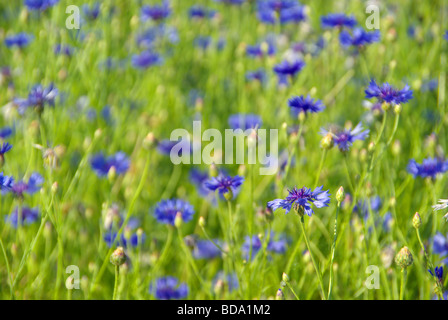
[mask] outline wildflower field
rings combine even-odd
[[[427,1],[225,0],[75,0],[0,0],[0,299],[126,299],[347,300],[448,299],[443,269],[448,261],[448,185],[446,81],[448,39],[447,24],[448,4],[446,0]],[[230,142],[226,131],[233,130]]]

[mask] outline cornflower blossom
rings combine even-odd
[[[307,97],[301,96],[297,96],[293,97],[288,100],[288,104],[291,109],[291,112],[296,116],[297,116],[302,112],[306,114],[309,113],[317,113],[322,111],[326,108],[325,107],[322,102],[323,101],[313,99],[308,95]]]
[[[397,105],[409,102],[413,97],[413,92],[407,84],[403,89],[400,90],[393,87],[387,82],[380,86],[376,83],[374,79],[372,79],[369,84],[365,91],[366,97],[368,99],[372,98],[376,98],[379,103],[385,102],[392,105]]]
[[[351,29],[357,25],[357,22],[354,16],[348,16],[343,13],[332,13],[321,17],[321,25],[322,27],[327,29],[332,28],[339,28],[346,27]]]
[[[324,136],[331,134],[334,142],[338,147],[341,152],[347,152],[356,140],[365,140],[369,133],[369,130],[364,130],[360,122],[354,129],[347,129],[339,130],[335,132],[324,130],[326,129],[321,129],[320,134]]]
[[[157,204],[154,210],[154,215],[158,222],[165,224],[174,225],[175,218],[178,213],[180,213],[183,221],[186,222],[190,221],[192,219],[195,212],[192,205],[186,201],[179,199],[169,199],[167,200],[163,200],[158,203]]]
[[[417,163],[414,159],[411,159],[407,167],[407,171],[415,177],[413,178],[420,177],[425,178],[429,177],[435,179],[437,175],[445,173],[448,169],[448,160],[441,158],[425,158],[421,164]]]
[[[183,283],[179,283],[178,279],[171,276],[164,277],[158,278],[155,282],[150,285],[149,292],[157,299],[161,300],[182,299],[186,298],[188,295],[188,288],[187,284]]]
[[[310,217],[314,212],[311,205],[313,205],[317,208],[327,207],[330,201],[330,197],[329,191],[322,191],[323,186],[314,189],[314,191],[308,188],[304,187],[300,189],[296,187],[288,191],[288,196],[284,199],[276,199],[268,202],[267,207],[274,211],[280,208],[285,210],[285,213],[289,213],[291,209],[295,210],[300,214],[304,213]]]
[[[125,153],[120,151],[112,155],[107,157],[101,152],[93,156],[90,161],[91,166],[94,171],[99,177],[103,177],[107,176],[112,168],[114,168],[116,174],[120,175],[126,173],[130,166],[130,161],[128,157]]]

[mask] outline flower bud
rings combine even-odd
[[[153,133],[151,132],[147,134],[143,141],[143,147],[147,149],[149,149],[153,147],[156,143],[157,141]]]
[[[212,163],[209,168],[209,173],[210,177],[214,177],[218,176],[218,171],[216,165],[213,163]]]
[[[421,217],[420,216],[418,212],[416,212],[414,216],[412,221],[413,223],[414,228],[419,229],[422,223]]]
[[[400,114],[402,110],[402,108],[401,104],[398,104],[394,106],[394,113],[396,114]]]
[[[114,265],[117,266],[119,266],[125,263],[127,258],[125,253],[123,247],[119,247],[111,254],[110,258],[110,262]]]
[[[182,224],[183,220],[182,218],[182,214],[181,212],[177,212],[177,213],[174,220],[174,224],[176,228],[180,228]]]
[[[110,182],[113,182],[116,176],[116,169],[113,165],[108,172],[108,175],[107,175]]]
[[[285,298],[282,290],[280,289],[278,289],[276,296],[275,300],[276,299],[277,300],[285,300]]]
[[[333,136],[331,133],[329,133],[323,137],[320,143],[320,144],[322,148],[327,150],[331,149],[334,145],[334,141]]]
[[[341,186],[338,190],[336,194],[336,200],[338,201],[339,205],[343,200],[345,196],[344,188]]]
[[[408,247],[404,246],[398,253],[395,258],[395,263],[403,269],[404,269],[412,265],[413,263],[413,257]]]
[[[233,199],[233,191],[231,189],[227,189],[229,190],[225,193],[223,195],[226,200],[229,201]]]
[[[289,282],[290,278],[289,277],[284,271],[282,275],[282,280],[285,282]]]
[[[205,224],[205,220],[203,216],[200,216],[199,220],[198,221],[199,226],[202,228],[204,228],[206,223]]]

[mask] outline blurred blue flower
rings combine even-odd
[[[68,45],[59,44],[54,47],[54,52],[56,55],[61,54],[65,55],[69,57],[71,57],[72,56],[74,51],[73,47],[72,47]]]
[[[39,191],[41,187],[44,182],[44,178],[38,173],[32,173],[27,182],[23,180],[15,181],[11,182],[12,178],[6,178],[5,183],[11,187],[4,188],[5,192],[12,192],[15,197],[19,198],[23,198],[24,194],[28,194],[31,195]]]
[[[206,18],[212,18],[215,16],[216,12],[216,11],[203,7],[205,6],[198,5],[195,5],[191,6],[188,12],[190,18],[201,18],[199,19]]]
[[[300,60],[296,60],[291,62],[286,60],[285,60],[280,63],[276,65],[275,65],[273,69],[276,74],[280,76],[289,76],[294,77],[297,73],[301,71],[305,65],[305,63],[304,62]]]
[[[20,224],[19,221],[19,209],[17,206],[14,210],[10,215],[5,217],[5,222],[10,224],[15,228],[17,228],[19,224],[20,225],[28,225],[33,223],[37,221],[39,216],[39,212],[38,208],[30,208],[25,206],[21,208],[20,219]]]
[[[154,211],[154,215],[159,223],[174,225],[174,221],[177,213],[181,214],[183,222],[187,222],[191,220],[195,212],[192,205],[186,201],[179,199],[170,199],[166,200],[163,200],[158,203],[157,204]]]
[[[407,84],[403,89],[399,90],[392,87],[389,83],[385,83],[380,86],[376,83],[374,79],[372,79],[365,91],[366,97],[367,99],[373,98],[377,98],[379,103],[386,102],[393,105],[406,103],[413,98],[413,92]]]
[[[179,283],[178,279],[171,276],[164,277],[158,278],[155,282],[150,285],[149,292],[157,299],[161,300],[182,299],[186,298],[188,295],[188,286],[184,283]]]
[[[314,189],[314,191],[308,188],[304,187],[300,189],[294,188],[288,191],[288,196],[284,199],[276,199],[268,202],[267,207],[274,211],[280,208],[285,209],[285,213],[289,213],[292,208],[300,213],[304,213],[311,216],[314,212],[311,206],[313,204],[317,208],[327,207],[330,201],[330,197],[329,191],[322,191],[323,186]]]
[[[230,116],[229,115],[228,122],[229,126],[234,130],[239,129],[245,130],[250,129],[256,129],[260,128],[262,124],[262,120],[261,117],[255,114],[234,114]]]
[[[95,20],[99,17],[100,11],[100,4],[99,2],[95,2],[89,6],[89,4],[84,4],[82,7],[83,14],[86,19],[91,21]]]
[[[433,248],[433,253],[436,254],[440,255],[443,259],[442,263],[446,265],[448,264],[448,256],[447,258],[448,252],[448,238],[443,236],[440,232],[436,232],[438,233],[433,237],[432,242],[434,243],[432,244]]]
[[[192,184],[195,185],[198,192],[201,196],[207,196],[211,191],[203,184],[209,179],[209,175],[207,171],[202,171],[196,168],[191,168],[189,177]]]
[[[193,257],[196,259],[211,259],[222,256],[221,255],[221,251],[220,250],[212,241],[208,240],[200,240],[196,241],[195,245],[192,251]],[[214,239],[213,241],[222,247],[222,243],[219,239]]]
[[[251,45],[247,45],[246,48],[246,54],[251,57],[262,57],[266,55],[272,56],[276,53],[276,49],[272,41],[267,41],[260,44]]]
[[[266,72],[262,69],[257,69],[259,70],[251,71],[247,72],[245,76],[247,81],[249,82],[253,81],[257,81],[263,84],[266,80]]]
[[[349,46],[360,47],[376,42],[380,41],[380,34],[379,30],[376,30],[369,32],[361,28],[354,28],[351,35],[349,31],[343,30],[340,34],[339,38],[342,45],[347,47]]]
[[[352,28],[356,26],[357,22],[354,16],[348,16],[343,13],[332,13],[321,17],[321,24],[323,28],[333,28],[337,27],[338,28],[345,27]]]
[[[23,114],[28,107],[34,107],[42,109],[46,105],[50,105],[48,106],[54,107],[55,103],[55,99],[58,94],[58,89],[54,87],[53,83],[46,88],[39,84],[32,87],[32,88],[27,98],[25,99],[18,98],[14,99],[14,103],[18,106],[19,113]]]
[[[120,151],[111,156],[107,157],[101,152],[93,156],[90,161],[92,168],[96,174],[100,177],[104,177],[108,174],[112,167],[116,170],[116,174],[120,175],[125,173],[129,169],[130,165],[130,161],[128,157],[125,153]]]
[[[169,1],[165,0],[160,4],[156,5],[149,6],[151,5],[146,5],[141,8],[141,17],[142,21],[152,20],[154,21],[158,21],[162,20],[166,18],[170,15],[171,11]]]
[[[14,180],[12,176],[5,176],[2,171],[0,174],[0,189],[3,191],[7,191],[11,189],[14,182]]]
[[[154,65],[158,65],[162,64],[163,60],[161,56],[158,54],[154,52],[148,50],[138,54],[132,55],[131,60],[132,66],[138,69],[145,69],[149,67]]]
[[[439,282],[443,282],[443,266],[436,266],[434,272],[434,273],[430,270],[432,269],[428,269],[428,271],[431,275],[432,276],[436,276]]]
[[[256,256],[259,251],[263,248],[263,243],[257,235],[253,235],[252,237],[246,236],[245,241],[241,249],[244,256],[246,260],[251,260],[251,257],[249,257],[250,249],[251,244],[252,246],[252,257]],[[266,251],[281,254],[285,254],[287,247],[287,241],[285,237],[280,237],[277,241],[273,240],[275,238],[275,234],[272,232],[268,243],[266,249]]]
[[[60,1],[58,0],[25,0],[24,2],[25,6],[30,10],[41,11],[47,10],[46,9],[55,5]]]
[[[13,129],[10,127],[2,127],[4,128],[0,128],[0,139],[5,139],[9,137],[13,134]]]
[[[301,96],[295,96],[293,97],[288,100],[288,104],[291,109],[292,113],[296,116],[297,116],[302,112],[306,114],[309,113],[317,113],[322,111],[326,108],[325,107],[322,102],[323,101],[313,99],[308,95],[307,97]]]
[[[237,275],[234,273],[225,275],[224,271],[219,271],[216,275],[212,281],[212,287],[213,289],[217,285],[218,281],[222,281],[225,287],[227,288],[228,292],[231,292],[239,288],[239,284]]]
[[[417,163],[414,159],[411,159],[407,167],[407,171],[412,174],[414,178],[419,177],[425,178],[430,177],[434,179],[437,175],[446,172],[448,169],[448,160],[441,158],[427,158],[423,160],[422,164]]]
[[[24,33],[26,32],[22,32],[15,35],[13,35],[6,37],[4,41],[6,46],[10,48],[14,47],[23,48],[29,45],[32,41],[34,37],[30,34]]]

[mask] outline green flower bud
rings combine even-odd
[[[345,196],[344,188],[341,186],[338,190],[336,194],[336,200],[338,201],[339,205],[343,200]]]
[[[414,228],[419,229],[422,224],[422,221],[420,216],[418,212],[416,212],[414,216],[412,221],[413,223]]]
[[[402,110],[402,108],[401,104],[398,104],[394,106],[394,113],[396,114],[400,114]]]
[[[110,262],[114,265],[117,266],[119,266],[125,263],[127,258],[125,253],[123,247],[119,247],[111,254],[110,258]]]
[[[282,276],[282,280],[285,282],[289,282],[290,278],[289,277],[286,273],[283,272]]]
[[[177,212],[174,222],[174,224],[176,228],[180,228],[182,225],[183,221],[181,212]]]
[[[210,177],[214,177],[218,176],[218,171],[216,165],[213,163],[212,163],[209,168],[209,173]]]
[[[204,228],[206,223],[205,224],[205,220],[203,216],[201,216],[198,221],[199,226],[202,228]]]
[[[116,168],[113,166],[112,166],[109,171],[107,176],[108,176],[109,181],[112,182],[115,180],[116,174]]]
[[[412,265],[413,263],[413,257],[408,247],[404,246],[398,253],[395,257],[395,261],[397,265],[404,269]]]
[[[327,150],[331,149],[334,145],[334,141],[333,136],[331,133],[329,133],[323,137],[320,143],[320,144],[322,148]]]
[[[157,141],[153,133],[151,131],[150,134],[149,132],[145,138],[144,138],[143,142],[143,146],[147,149],[149,149],[153,147],[157,142]]]
[[[223,195],[226,200],[229,201],[233,199],[233,193],[231,189],[229,189],[228,192],[224,193]]]

